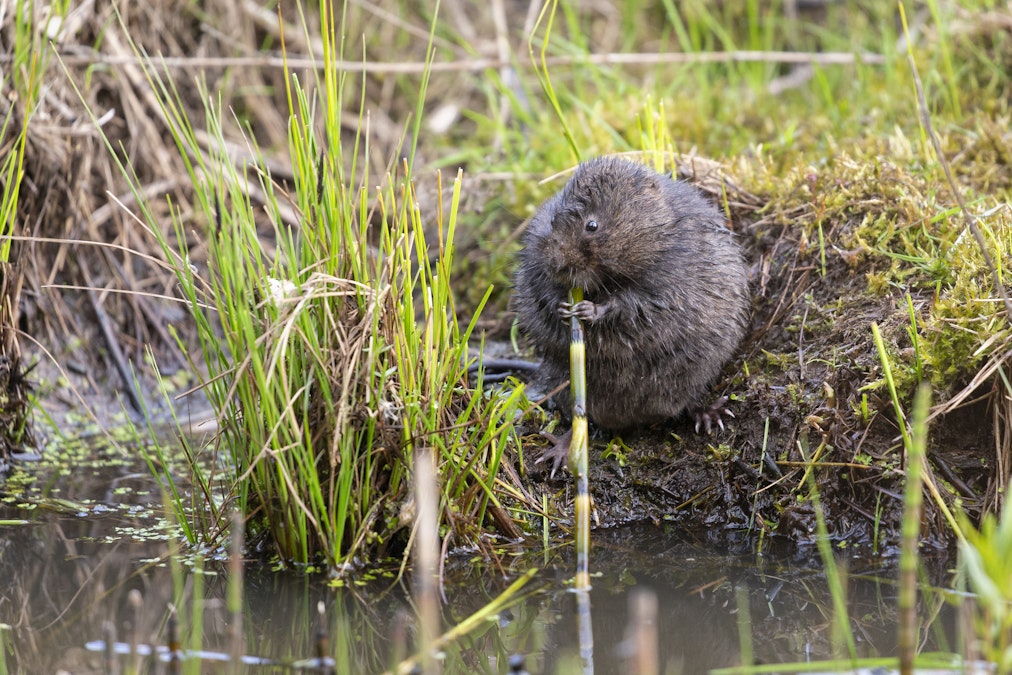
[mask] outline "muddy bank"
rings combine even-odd
[[[981,354],[944,374],[944,354],[931,364],[918,363],[926,336],[911,328],[929,320],[931,309],[943,300],[931,285],[883,283],[895,266],[889,251],[868,246],[858,233],[870,221],[885,217],[910,217],[902,202],[924,183],[919,177],[897,168],[890,156],[875,156],[859,167],[845,158],[798,178],[798,184],[778,194],[756,195],[742,188],[731,192],[732,222],[751,264],[751,328],[712,394],[729,397],[734,418],[711,436],[697,434],[689,417],[616,439],[600,434],[592,447],[591,484],[602,525],[640,520],[669,521],[719,541],[728,530],[748,532],[759,541],[779,539],[810,547],[815,541],[816,525],[809,481],[813,479],[825,510],[830,537],[840,549],[863,553],[892,554],[899,530],[906,459],[900,431],[871,328],[873,322],[882,331],[894,376],[902,379],[901,398],[906,404],[920,379],[936,382],[929,454],[932,476],[949,509],[958,503],[972,519],[997,505],[1005,480],[1001,470],[1008,453],[999,382],[973,379],[973,363],[984,362]],[[713,164],[701,175],[696,162],[685,159],[680,165],[683,179],[698,183],[717,203],[728,189],[748,182],[750,173],[731,175]],[[955,540],[937,505],[928,498],[922,543],[943,550]],[[572,498],[572,482],[557,479],[538,486],[560,510]],[[818,204],[837,199],[836,213],[819,213]],[[852,193],[852,202],[840,198],[841,189]]]

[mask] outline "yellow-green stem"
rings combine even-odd
[[[927,420],[929,412],[931,395],[930,385],[923,383],[918,388],[914,403],[913,420],[913,432],[910,437],[912,441],[907,448],[906,480],[902,529],[902,544],[900,560],[898,648],[901,674],[912,674],[917,645],[916,604],[917,595],[916,584],[917,567],[923,497],[922,492],[922,471],[927,449]]]
[[[585,367],[586,353],[582,325],[578,317],[571,317],[571,342],[570,349],[571,371],[571,389],[573,401],[573,411],[572,434],[567,464],[577,479],[577,494],[575,503],[577,566],[575,585],[577,589],[586,589],[590,587],[589,577],[590,525],[590,509],[588,453],[588,423],[586,415],[586,390]],[[570,290],[570,303],[574,305],[583,299],[582,289],[575,288]]]

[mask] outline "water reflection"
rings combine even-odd
[[[107,655],[85,648],[96,640],[164,647],[170,606],[177,607],[183,649],[230,653],[226,565],[214,562],[200,566],[169,563],[170,544],[160,523],[143,505],[158,498],[144,474],[125,464],[115,469],[42,480],[33,501],[52,505],[56,494],[62,499],[60,510],[0,505],[0,519],[30,519],[30,525],[0,525],[0,575],[6,580],[0,604],[0,621],[11,626],[6,634],[8,671],[30,673],[163,672],[164,664],[149,658]],[[841,642],[833,636],[832,610],[821,569],[810,557],[756,556],[745,543],[720,551],[662,526],[642,525],[594,533],[591,603],[594,674],[631,673],[630,595],[639,588],[656,593],[657,659],[663,673],[698,673],[751,660],[764,664],[839,656]],[[273,572],[265,562],[247,561],[243,611],[245,652],[251,656],[290,663],[314,657],[318,602],[324,601],[330,650],[338,673],[377,673],[394,667],[398,659],[412,652],[415,627],[403,584],[390,577],[343,588],[331,587],[324,576]],[[445,673],[506,673],[510,655],[524,653],[526,669],[534,674],[582,672],[576,595],[566,585],[574,567],[571,547],[562,545],[547,555],[533,547],[505,549],[496,565],[458,553],[447,562],[443,627],[456,625],[501,593],[521,573],[536,565],[545,567],[514,604],[444,651]],[[863,654],[891,655],[894,646],[893,613],[897,603],[889,572],[883,580],[850,560],[848,595],[851,623]],[[944,606],[922,648],[951,650],[952,621]],[[193,672],[224,672],[224,666],[205,662]],[[937,608],[929,596],[923,602],[925,616]],[[241,672],[265,672],[262,667],[246,664]]]

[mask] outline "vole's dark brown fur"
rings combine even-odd
[[[705,404],[709,386],[735,350],[744,333],[749,301],[746,264],[723,215],[692,186],[659,174],[642,165],[618,158],[597,158],[580,165],[566,186],[539,209],[528,227],[515,280],[514,306],[521,327],[543,359],[539,378],[551,389],[569,378],[569,328],[564,318],[573,312],[586,320],[588,418],[602,429],[616,431],[673,418],[688,408],[707,427],[720,416]],[[583,288],[585,301],[571,308],[566,304],[570,287]],[[564,444],[547,454],[558,464],[566,451]],[[568,390],[556,398],[565,411],[570,407]]]

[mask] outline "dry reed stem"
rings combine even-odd
[[[811,64],[824,66],[864,64],[869,65],[883,65],[887,63],[885,56],[875,53],[763,51],[685,52],[660,53],[599,53],[571,56],[549,56],[544,60],[550,68],[576,65],[637,66],[676,64],[749,63]],[[290,55],[286,57],[266,55],[231,57],[194,57],[158,56],[152,58],[159,66],[169,69],[241,68],[294,69],[323,68],[321,57]],[[478,72],[515,66],[529,68],[534,66],[521,60],[494,58],[474,58],[458,61],[431,63],[431,73]],[[421,75],[426,69],[425,62],[368,62],[346,60],[340,64],[340,71],[352,73]],[[97,55],[65,55],[60,58],[67,66],[123,65],[140,64],[142,58],[130,55],[101,56]],[[0,65],[9,62],[9,57],[0,56]]]

